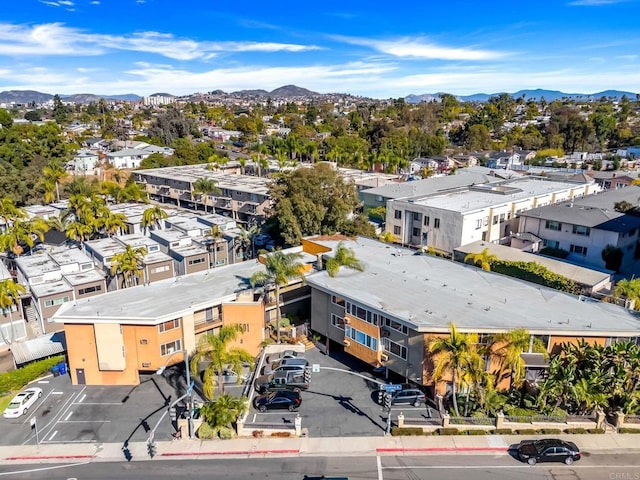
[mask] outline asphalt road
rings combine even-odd
[[[46,465],[0,466],[0,478],[27,480],[172,480],[187,476],[191,480],[219,479],[232,480],[264,479],[299,480],[320,480],[321,476],[332,477],[347,477],[351,480],[424,480],[436,478],[440,480],[458,480],[472,475],[474,480],[503,480],[536,479],[571,480],[640,480],[640,459],[637,454],[590,455],[571,466],[560,464],[539,464],[532,467],[521,463],[507,455],[497,456],[461,455],[357,457],[326,457],[250,459],[176,460],[162,461],[158,460],[124,463],[99,462],[66,466]]]

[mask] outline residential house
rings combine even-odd
[[[589,171],[585,173],[588,175],[605,190],[622,188],[630,185],[639,179],[637,173],[614,171]]]
[[[140,167],[142,160],[150,156],[152,152],[145,150],[128,148],[119,151],[106,153],[106,159],[107,163],[118,169],[135,169]]]

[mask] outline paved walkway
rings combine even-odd
[[[544,438],[536,436],[489,435],[485,436],[438,436],[311,438],[248,438],[227,440],[202,441],[189,439],[156,443],[157,451],[155,459],[231,457],[316,456],[344,456],[466,454],[506,455],[510,445],[518,444],[523,438]],[[150,461],[145,441],[128,444],[128,449],[124,450],[122,444],[97,444],[93,443],[71,444],[50,444],[0,447],[0,464],[31,463],[47,463],[105,461]],[[618,453],[640,451],[640,434],[592,434],[588,435],[566,435],[562,437],[576,443],[583,452],[604,453]]]

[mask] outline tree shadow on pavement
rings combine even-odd
[[[367,418],[372,424],[383,430],[386,428],[377,423],[373,418],[352,403],[353,398],[340,395],[333,395],[314,391],[310,390],[306,390],[307,393],[310,393],[315,395],[319,395],[332,398],[337,401],[340,406],[344,408],[350,412],[355,414],[359,416]]]

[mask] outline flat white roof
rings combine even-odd
[[[306,277],[307,283],[315,288],[344,297],[386,313],[420,331],[429,332],[448,332],[450,321],[463,331],[480,332],[503,332],[523,327],[536,335],[553,333],[571,336],[640,336],[640,318],[637,313],[618,306],[568,294],[471,266],[427,255],[415,255],[414,251],[359,237],[356,241],[344,241],[345,246],[351,248],[364,267],[363,273],[343,267],[333,279],[326,271],[316,272]],[[316,242],[333,249],[339,244],[339,240],[319,240]]]

